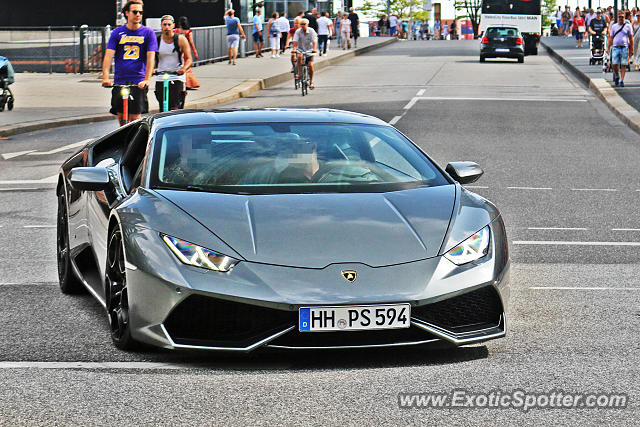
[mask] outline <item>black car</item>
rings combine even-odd
[[[484,62],[486,58],[496,58],[500,57],[511,58],[516,58],[519,63],[523,63],[525,54],[524,49],[524,40],[522,35],[516,26],[489,26],[486,30],[484,35],[481,40],[480,62]]]

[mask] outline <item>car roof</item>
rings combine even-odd
[[[320,108],[311,109],[279,108],[247,109],[237,109],[193,110],[179,110],[166,113],[160,113],[152,116],[153,124],[161,128],[167,127],[214,124],[231,124],[281,122],[316,123],[343,123],[354,124],[389,125],[385,122],[375,117],[363,114],[334,109]]]
[[[495,25],[490,25],[486,28],[488,29],[493,28],[505,28],[514,29],[518,30],[519,28],[519,27],[512,25],[501,25],[493,24]]]

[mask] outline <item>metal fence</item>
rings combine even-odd
[[[0,27],[0,55],[8,57],[16,72],[79,73],[101,71],[103,58],[111,28],[110,26],[102,27],[59,27],[52,26],[48,27]],[[194,43],[199,54],[198,60],[193,62],[195,66],[227,59],[226,26],[221,26],[197,27],[192,28]],[[247,37],[245,41],[241,40],[240,55],[255,53],[253,49],[252,24],[242,24]]]

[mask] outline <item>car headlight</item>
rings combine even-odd
[[[168,246],[173,253],[177,256],[179,260],[185,264],[215,271],[226,272],[230,271],[240,260],[215,252],[211,250],[183,240],[167,235],[162,235],[162,239]]]
[[[444,254],[444,257],[457,265],[465,264],[479,259],[487,255],[489,247],[490,235],[490,231],[489,226],[487,226],[471,236]]]

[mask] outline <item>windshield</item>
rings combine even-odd
[[[487,36],[495,36],[512,37],[516,37],[517,35],[517,29],[513,28],[506,27],[506,28],[491,27],[487,29]]]
[[[270,123],[266,124],[244,124],[177,127],[159,131],[154,142],[154,159],[151,172],[151,187],[234,193],[259,193],[360,192],[390,191],[427,186],[449,184],[440,171],[415,147],[395,129],[385,126],[315,123]]]

